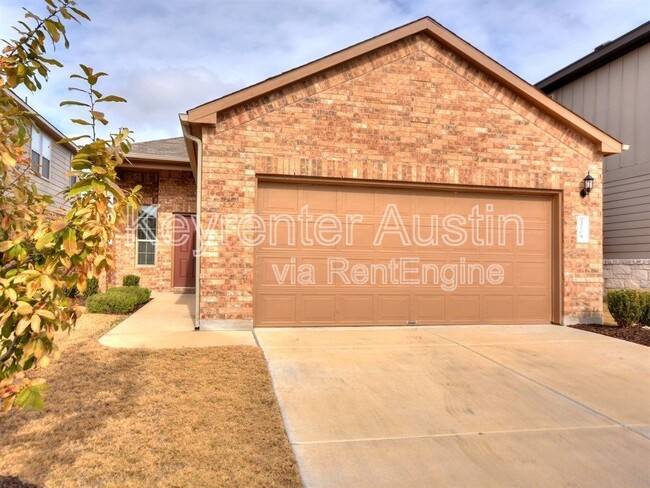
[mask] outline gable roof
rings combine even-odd
[[[164,169],[187,171],[192,170],[186,147],[184,137],[170,138],[132,143],[131,150],[125,157],[131,167],[143,169],[155,169],[159,170]]]
[[[621,142],[610,136],[552,99],[429,17],[425,17],[307,64],[243,89],[201,105],[187,111],[187,121],[190,125],[199,124],[215,125],[217,120],[216,113],[260,97],[293,83],[392,43],[413,35],[422,33],[430,36],[454,52],[458,54],[538,108],[598,144],[601,151],[605,154],[621,153],[622,147]]]
[[[595,48],[593,52],[540,81],[535,86],[546,93],[549,93],[601,67],[650,42],[650,20],[638,27],[614,40],[603,44]]]
[[[133,143],[129,152],[128,157],[133,158],[151,158],[152,156],[161,157],[168,160],[185,161],[189,162],[183,136],[182,137],[170,138]]]

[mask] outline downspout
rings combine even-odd
[[[199,331],[200,327],[200,252],[202,247],[201,234],[202,173],[202,141],[197,137],[192,135],[188,129],[189,125],[186,114],[179,114],[184,137],[196,144],[196,179],[197,183],[196,206],[196,220],[195,224],[196,240],[196,245],[199,252],[195,257],[195,312],[194,329]]]

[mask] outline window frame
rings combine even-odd
[[[155,267],[157,263],[158,245],[157,241],[158,233],[158,226],[159,220],[158,216],[159,206],[156,204],[152,204],[148,205],[142,205],[136,222],[135,235],[135,267]],[[141,218],[144,209],[148,209],[150,208],[155,209],[155,234],[153,239],[141,239],[139,235],[140,233]],[[140,243],[148,243],[153,244],[153,263],[140,263]],[[145,252],[144,254],[148,255],[152,253]],[[145,228],[145,232],[149,231]]]
[[[52,165],[52,146],[54,142],[53,140],[34,125],[32,127],[30,143],[31,158],[30,165],[32,172],[43,180],[50,181]],[[43,161],[47,160],[47,175],[44,175],[43,170]],[[35,165],[35,162],[34,154],[38,154],[38,159]],[[45,154],[46,150],[49,154]]]
[[[72,188],[79,180],[78,176],[76,175],[70,175],[69,178],[69,188]],[[69,171],[75,171],[72,167],[73,154],[70,154],[69,159]]]

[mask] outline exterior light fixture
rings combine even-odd
[[[588,174],[584,177],[583,182],[584,186],[580,193],[581,197],[585,197],[590,193],[593,188],[594,181],[594,177],[590,175],[589,171]]]

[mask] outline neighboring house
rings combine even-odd
[[[31,155],[31,171],[32,179],[41,193],[50,194],[54,199],[54,208],[66,207],[61,193],[70,187],[71,179],[69,175],[72,157],[79,150],[73,142],[57,143],[66,137],[66,136],[13,92],[7,91],[22,109],[30,113],[33,124],[30,141],[27,148]]]
[[[605,289],[626,288],[650,288],[650,21],[615,40],[597,47],[593,52],[541,81],[536,86],[557,101],[625,143],[630,148],[622,153],[609,156],[604,160],[604,273]]]
[[[147,285],[160,290],[185,290],[195,277],[199,325],[204,328],[248,328],[253,326],[559,323],[602,321],[602,158],[621,152],[623,144],[554,101],[428,17],[424,18],[270,79],[192,109],[180,116],[185,138],[136,145],[129,164],[121,170],[122,185],[144,185],[144,206],[136,235],[125,233],[115,244],[121,274],[135,270]],[[394,235],[374,243],[386,207],[399,212],[411,232],[416,226],[410,216],[440,215],[441,221],[428,220],[430,231],[443,229],[444,237],[417,248]],[[415,285],[390,279],[369,280],[363,266],[381,271],[402,258],[428,265],[427,284]],[[203,243],[198,263],[192,263],[191,239],[176,247],[162,241],[172,235],[188,236],[195,213],[201,223],[196,241]],[[454,240],[454,234],[468,236],[478,218],[473,209],[479,208],[486,229],[494,229],[497,218],[506,221],[503,242],[478,230],[480,238]],[[487,284],[460,279],[464,262],[480,270],[499,262],[502,273]],[[336,240],[336,218],[357,217],[350,238]],[[320,241],[290,240],[296,222],[304,222],[307,234],[319,230]],[[261,245],[251,246],[234,223],[237,216],[248,222],[243,235],[266,238]],[[589,172],[595,179],[592,192],[582,197],[583,179]],[[332,257],[339,260],[331,283],[325,280]],[[458,287],[448,286],[449,270],[456,273]],[[340,262],[348,262],[354,271],[341,272]],[[315,282],[301,281],[311,268]],[[246,217],[256,212],[261,218],[253,222]],[[328,213],[329,224],[320,218]]]

